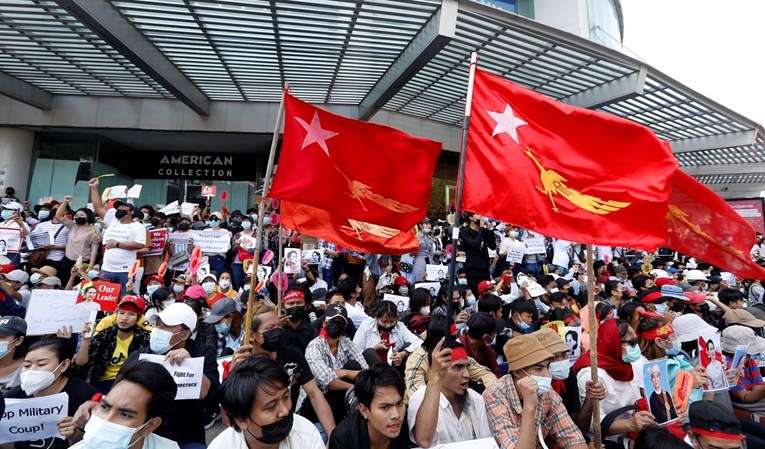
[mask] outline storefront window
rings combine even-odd
[[[619,0],[588,0],[588,8],[590,39],[597,43],[617,50],[621,48],[622,41],[623,40],[620,9],[617,4]]]

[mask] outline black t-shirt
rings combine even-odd
[[[191,400],[174,400],[163,417],[161,425],[153,432],[158,435],[173,440],[180,446],[194,442],[205,444],[204,415],[204,407],[203,400],[193,399]],[[208,394],[208,398],[215,394],[220,383],[215,350],[203,343],[191,339],[186,341],[185,348],[192,358],[204,357],[203,373],[210,381],[211,385]],[[154,354],[149,347],[130,353],[122,369],[130,363],[137,361],[141,353]]]
[[[341,421],[333,431],[329,440],[328,449],[347,449],[370,448],[371,446],[368,431],[367,422],[358,410]],[[408,421],[406,415],[404,415],[399,435],[391,441],[389,449],[408,449],[410,446]]]
[[[67,382],[61,392],[68,394],[69,398],[68,405],[67,416],[73,416],[79,407],[85,402],[90,400],[96,392],[92,386],[79,378],[69,377]],[[56,438],[48,438],[41,440],[15,442],[14,444],[16,449],[64,449],[70,446],[68,440]],[[12,388],[5,393],[5,398],[24,399],[32,397],[28,395],[22,390],[20,385]]]
[[[300,391],[300,387],[313,380],[314,376],[306,360],[304,355],[299,349],[285,345],[281,345],[277,352],[277,357],[276,361],[282,366],[287,373],[289,379],[290,391],[290,395],[292,402],[292,412],[294,413],[296,409]]]
[[[312,340],[318,336],[319,332],[316,328],[306,321],[301,321],[300,325],[297,329],[293,329],[289,324],[285,325],[282,329],[280,344],[290,346],[297,348],[301,351],[305,351],[307,346],[310,342]]]
[[[565,385],[565,391],[560,394],[564,406],[569,414],[576,414],[580,412],[581,408],[581,404],[579,400],[579,393],[576,375],[572,367],[568,378],[564,379]]]

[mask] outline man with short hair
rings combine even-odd
[[[281,344],[292,346],[304,352],[310,341],[318,336],[318,330],[309,323],[305,299],[305,292],[301,289],[293,289],[286,292],[283,298],[283,308],[288,318],[281,334]]]
[[[709,401],[696,401],[689,406],[689,426],[688,436],[695,449],[744,449],[744,438],[741,432],[741,426],[738,418],[729,410],[717,402]]]
[[[103,240],[105,247],[101,269],[101,275],[109,278],[113,282],[121,285],[121,294],[125,292],[125,285],[128,280],[128,274],[137,256],[138,251],[146,247],[146,229],[140,222],[133,221],[138,212],[134,205],[117,200],[114,204],[115,213],[114,218],[104,233]]]
[[[161,365],[143,361],[136,361],[123,369],[107,395],[101,398],[84,427],[85,432],[83,440],[70,447],[74,449],[99,449],[114,446],[116,437],[129,448],[140,449],[178,449],[178,443],[153,433],[161,424],[166,411],[176,395],[177,389],[175,382],[169,372]]]
[[[498,323],[496,318],[490,314],[486,312],[479,311],[471,316],[467,321],[468,331],[459,338],[459,342],[463,345],[468,356],[489,369],[498,378],[503,375],[496,361],[496,355],[491,346],[495,341],[497,334]]]
[[[360,299],[362,290],[355,279],[351,278],[346,278],[346,279],[339,281],[337,289],[343,296],[345,301],[345,306],[349,320],[353,322],[357,329],[363,321],[369,317],[364,311],[364,307]]]

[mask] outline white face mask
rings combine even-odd
[[[216,283],[214,282],[206,282],[202,284],[203,290],[204,288],[205,293],[209,294],[214,292],[215,290]]]
[[[97,270],[89,270],[87,274],[88,274],[88,277],[92,279],[97,277],[99,273],[99,271]]]
[[[134,434],[139,431],[148,424],[148,422],[136,428],[124,426],[107,421],[93,414],[90,418],[85,427],[85,433],[83,439],[83,444],[86,449],[129,449],[135,442],[131,443]]]
[[[570,364],[568,360],[561,361],[551,362],[549,366],[549,370],[553,379],[558,380],[563,380],[569,378],[570,368]]]
[[[419,312],[423,315],[429,315],[431,312],[430,306],[425,306],[421,308]]]
[[[219,282],[219,286],[224,289],[227,289],[231,287],[231,281],[229,280],[222,280]]]
[[[32,395],[51,386],[55,381],[58,376],[55,375],[53,371],[41,370],[29,370],[20,372],[21,389],[28,395]],[[61,363],[56,368],[60,367]]]

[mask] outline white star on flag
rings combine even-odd
[[[498,112],[486,111],[496,122],[496,125],[491,136],[493,137],[504,132],[506,133],[518,143],[519,143],[517,131],[517,128],[524,125],[527,125],[527,123],[514,115],[513,111],[509,104],[506,104],[505,112]]]
[[[301,147],[301,150],[305,148],[313,143],[317,143],[323,150],[328,157],[330,156],[326,141],[327,140],[338,135],[339,133],[323,129],[321,127],[320,121],[318,116],[318,112],[315,112],[310,124],[298,117],[294,117],[307,132],[306,136]]]

